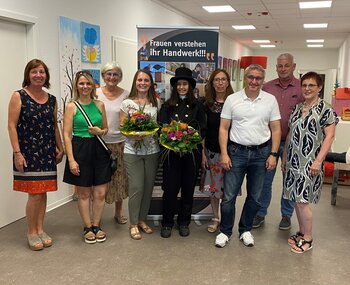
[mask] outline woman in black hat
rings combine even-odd
[[[171,236],[171,231],[174,224],[174,216],[176,211],[177,197],[181,187],[181,197],[178,212],[177,223],[179,227],[179,232],[181,236],[189,236],[189,226],[192,212],[193,196],[199,170],[201,163],[201,150],[194,150],[193,152],[180,155],[173,151],[169,151],[168,155],[165,159],[163,165],[163,216],[161,234],[162,238],[167,238]],[[185,67],[178,67],[175,72],[175,76],[171,78],[170,82],[172,87],[171,97],[162,106],[160,112],[160,122],[163,124],[169,123],[173,120],[183,122],[200,131],[201,135],[204,139],[206,126],[206,119],[203,104],[194,97],[193,90],[196,85],[196,81],[192,78],[192,74],[191,70]]]

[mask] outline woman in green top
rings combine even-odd
[[[92,123],[93,127],[89,127],[84,117],[73,101],[68,103],[64,115],[64,124],[63,133],[67,157],[63,181],[76,186],[79,211],[84,224],[84,239],[86,243],[91,243],[102,242],[106,240],[106,233],[100,229],[100,222],[104,207],[107,184],[111,179],[111,171],[109,165],[109,156],[96,137],[106,135],[108,131],[105,108],[103,102],[96,100],[96,91],[93,78],[89,72],[81,71],[76,74],[73,89],[73,100],[77,101],[82,107]]]

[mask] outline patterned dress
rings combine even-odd
[[[309,171],[312,164],[319,152],[325,137],[324,128],[334,123],[337,123],[337,115],[329,104],[322,100],[311,108],[308,115],[303,118],[302,116],[303,102],[296,105],[291,115],[289,122],[289,141],[287,146],[286,167],[286,171],[284,179],[284,198],[300,203],[316,203],[319,201],[321,192],[320,192],[324,176],[324,169],[322,164],[320,174],[316,176],[309,176]]]
[[[56,99],[53,95],[49,94],[47,102],[43,104],[39,104],[28,95],[24,89],[18,90],[21,100],[21,109],[17,126],[18,139],[21,152],[27,163],[27,167],[24,168],[24,173],[17,171],[13,162],[13,171],[14,175],[13,190],[25,192],[32,194],[39,194],[51,191],[57,191],[56,151],[55,124],[55,118],[54,114]]]

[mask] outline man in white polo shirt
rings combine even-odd
[[[223,248],[230,239],[232,234],[233,222],[235,218],[235,208],[236,198],[239,193],[244,178],[246,175],[247,187],[247,197],[244,204],[239,223],[239,237],[246,246],[254,246],[254,238],[250,232],[252,228],[253,220],[260,207],[259,198],[263,185],[266,170],[270,170],[276,167],[276,159],[281,137],[280,114],[278,104],[276,98],[272,95],[261,90],[265,75],[265,70],[259,65],[252,64],[245,70],[244,81],[246,87],[240,91],[229,96],[225,101],[221,115],[221,120],[219,134],[219,140],[221,152],[221,160],[223,168],[226,170],[224,181],[224,196],[221,205],[221,216],[220,233],[216,238],[215,245]],[[268,143],[270,139],[272,143],[271,148]]]

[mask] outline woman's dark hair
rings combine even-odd
[[[133,79],[132,86],[130,93],[128,97],[128,98],[133,99],[137,98],[137,94],[136,83],[137,78],[140,73],[144,73],[147,74],[150,79],[150,87],[148,91],[147,97],[149,101],[152,105],[157,107],[158,106],[157,99],[153,85],[154,83],[151,73],[148,70],[144,69],[139,69],[135,74]]]
[[[30,77],[29,75],[31,70],[41,65],[44,69],[46,74],[46,79],[44,84],[44,88],[45,86],[48,90],[50,87],[50,82],[49,84],[50,78],[50,76],[49,71],[47,66],[42,60],[36,59],[32,59],[32,60],[28,62],[25,68],[24,73],[24,79],[22,83],[22,88],[26,87],[30,85]]]
[[[213,88],[214,80],[216,75],[221,72],[224,73],[228,81],[228,86],[227,86],[225,95],[224,99],[226,100],[226,99],[229,95],[234,93],[231,83],[230,76],[226,70],[222,69],[215,69],[211,74],[206,85],[205,99],[207,104],[209,107],[213,106],[214,103],[216,99],[216,92],[214,86]]]
[[[318,87],[323,87],[323,81],[322,77],[317,73],[312,71],[310,72],[308,72],[301,77],[301,84],[302,84],[304,80],[309,79],[313,79],[315,80]]]
[[[177,91],[177,82],[173,87],[172,89],[170,98],[165,102],[171,106],[174,106],[179,103],[180,97]],[[197,100],[194,95],[194,90],[189,81],[187,80],[186,80],[188,83],[188,88],[189,86],[188,92],[186,96],[188,104],[191,106],[197,102]],[[186,79],[182,79],[180,80],[184,80]]]

